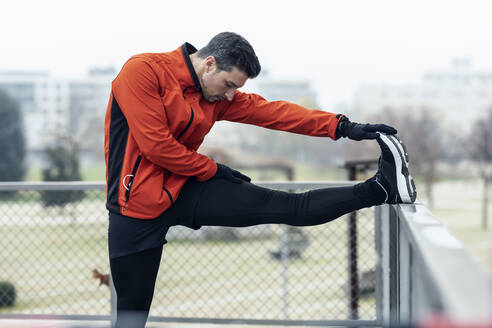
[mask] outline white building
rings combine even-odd
[[[415,112],[427,109],[434,113],[437,117],[442,119],[443,128],[456,130],[468,133],[474,121],[483,115],[484,110],[492,107],[492,72],[473,70],[468,59],[455,59],[448,70],[424,72],[421,82],[409,84],[368,84],[360,86],[356,92],[355,99],[355,112],[358,120],[365,119],[386,108]]]
[[[308,81],[298,80],[280,80],[262,79],[259,83],[259,93],[265,98],[270,101],[283,100],[292,102],[311,108],[316,107],[317,99],[316,92],[311,89],[311,83]]]
[[[316,92],[311,89],[311,85],[309,81],[286,80],[278,80],[260,76],[256,79],[248,82],[248,88],[247,92],[257,93],[269,101],[284,100],[296,103],[311,108],[316,108]],[[262,142],[259,128],[245,125],[228,122],[218,122],[207,136],[202,148],[211,147],[225,147],[229,149],[239,149],[255,151],[258,146]]]
[[[24,119],[24,128],[26,140],[26,146],[28,154],[28,161],[30,162],[39,156],[45,144],[50,143],[50,136],[49,131],[62,131],[66,129],[68,124],[68,85],[63,81],[51,79],[47,72],[13,72],[0,72],[0,88],[5,91],[19,103]]]
[[[47,145],[53,144],[57,136],[62,135],[70,136],[79,140],[83,151],[89,147],[93,148],[92,139],[98,139],[102,150],[104,116],[109,97],[110,84],[115,75],[115,70],[91,70],[86,77],[74,80],[53,78],[46,72],[20,72],[16,71],[0,72],[0,89],[4,90],[19,103],[24,119],[28,165],[35,165],[39,163],[44,149]],[[94,122],[100,121],[99,126]]]
[[[68,127],[71,134],[78,142],[81,148],[81,156],[83,161],[100,162],[104,161],[103,145],[104,141],[104,118],[108,104],[111,87],[111,81],[116,77],[116,71],[110,67],[106,69],[95,69],[89,70],[87,76],[79,79],[73,79],[68,82],[69,92],[69,122]]]

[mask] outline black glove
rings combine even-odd
[[[347,137],[350,139],[358,141],[366,139],[375,139],[380,135],[376,132],[380,132],[391,135],[397,133],[397,130],[390,126],[383,124],[362,124],[351,122],[344,116],[339,122],[337,126],[336,133],[336,137]]]
[[[238,171],[235,170],[230,168],[229,167],[219,163],[217,163],[217,171],[213,178],[222,179],[226,179],[232,182],[237,183],[239,184],[243,182],[243,181],[250,182],[251,180],[248,176],[244,175]]]

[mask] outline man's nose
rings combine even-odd
[[[225,94],[225,95],[228,101],[232,101],[234,97],[235,93],[235,89],[232,89],[228,90]]]

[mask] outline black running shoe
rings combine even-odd
[[[394,135],[388,135],[380,133],[378,138],[376,139],[380,146],[381,150],[381,155],[379,159],[379,167],[375,177],[377,181],[386,193],[386,198],[385,202],[389,204],[408,203],[414,203],[416,199],[417,194],[414,182],[408,170],[408,155],[405,147],[402,141]]]

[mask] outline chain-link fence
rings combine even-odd
[[[181,227],[172,227],[167,236],[150,315],[154,317],[283,320],[345,320],[349,319],[376,320],[375,279],[374,209],[364,209],[357,213],[356,245],[357,249],[357,265],[350,265],[350,248],[354,249],[354,240],[349,242],[348,216],[320,226],[298,228],[284,225],[264,225],[246,228],[204,227],[197,231]],[[6,287],[0,289],[0,314],[99,315],[110,315],[110,289],[104,283],[109,270],[107,247],[107,233],[108,217],[105,207],[105,185],[79,185],[71,190],[69,183],[59,190],[44,190],[46,185],[41,184],[15,191],[0,191],[0,279]],[[357,270],[356,289],[350,286],[350,268]],[[358,308],[358,318],[353,318],[354,289]]]

